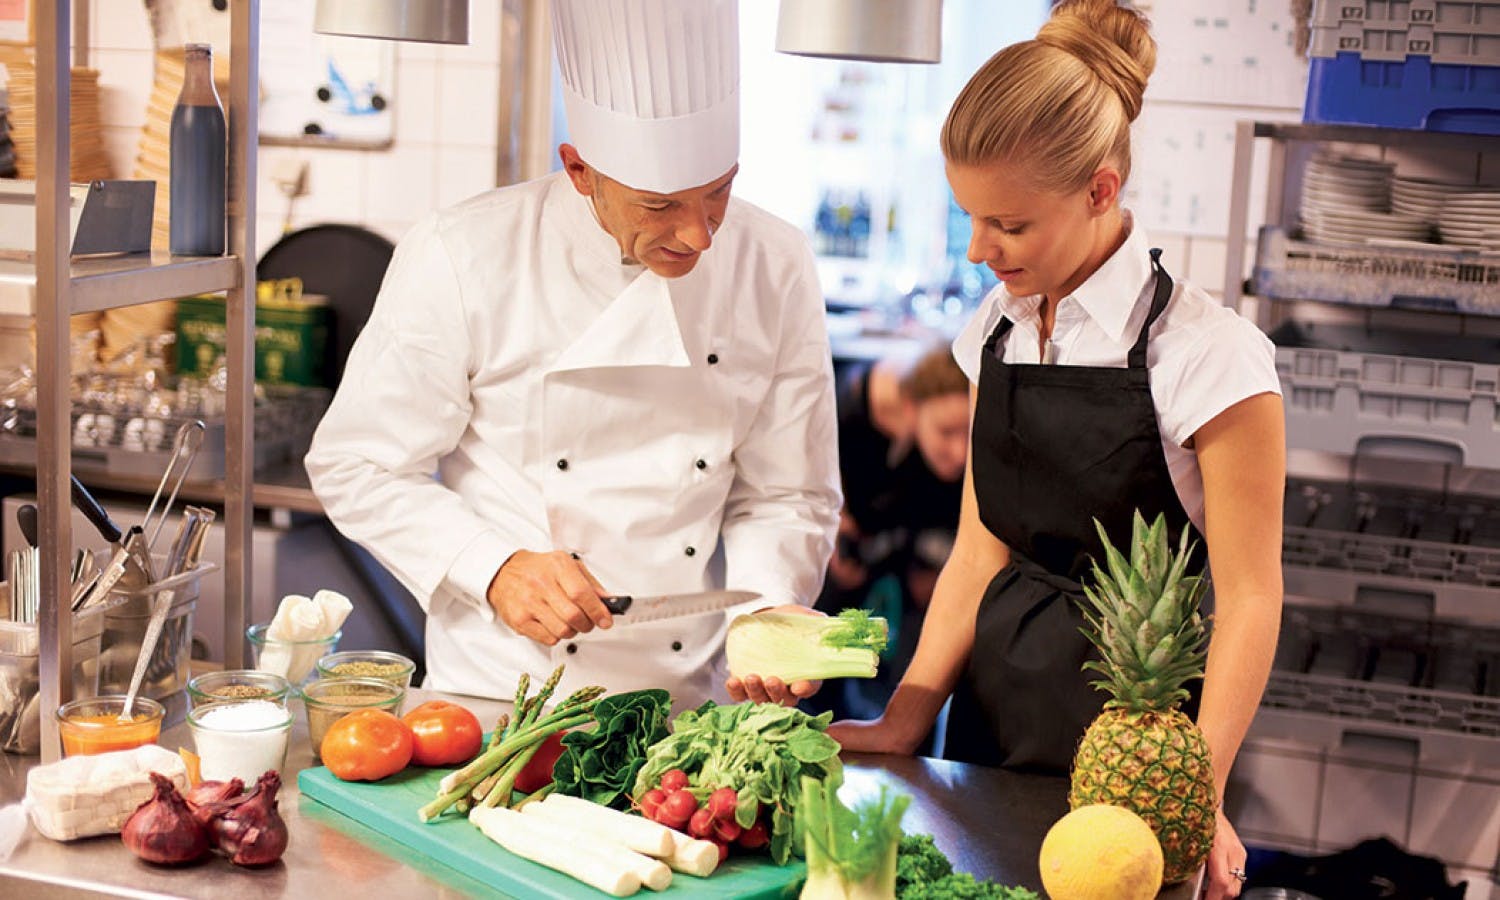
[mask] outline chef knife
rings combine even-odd
[[[630,624],[723,612],[730,607],[758,600],[762,595],[753,591],[720,590],[714,591],[637,597],[626,595],[612,596],[601,598],[605,606],[613,615],[620,616],[623,623]]]

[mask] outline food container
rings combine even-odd
[[[37,625],[9,621],[9,585],[0,581],[0,599],[5,611],[0,617],[0,750],[18,754],[37,754],[41,747],[41,715],[39,664],[39,638]],[[91,697],[98,693],[100,647],[105,608],[96,606],[73,617],[72,677],[72,695],[80,697]]]
[[[311,745],[315,754],[319,753],[322,741],[330,726],[344,715],[362,709],[383,709],[396,715],[400,714],[406,691],[404,687],[382,679],[372,678],[336,678],[312,681],[301,690],[307,715]]]
[[[165,712],[164,706],[149,698],[138,696],[134,701],[131,721],[119,722],[125,699],[124,695],[110,695],[72,701],[60,707],[56,713],[65,756],[89,755],[129,749],[157,742]]]
[[[266,700],[247,700],[204,704],[194,708],[188,715],[188,722],[200,764],[201,777],[205,780],[226,781],[236,777],[249,787],[266,771],[282,769],[288,744],[293,715],[285,705]]]
[[[267,700],[283,706],[287,706],[292,685],[284,678],[275,674],[246,669],[207,672],[199,675],[188,681],[188,695],[192,709],[209,703],[251,700]]]
[[[317,661],[335,650],[342,634],[341,629],[324,638],[302,641],[278,641],[267,638],[266,634],[269,624],[257,624],[249,627],[246,632],[252,651],[253,664],[255,669],[281,675],[294,685],[300,684],[312,674]]]
[[[398,685],[404,689],[409,687],[416,665],[411,659],[393,652],[373,650],[335,652],[317,661],[316,670],[320,679],[344,678],[378,678]]]
[[[195,569],[158,581],[138,591],[116,591],[111,595],[124,598],[107,610],[104,621],[98,691],[103,694],[123,694],[128,691],[155,601],[159,596],[170,604],[161,632],[146,668],[139,694],[160,701],[167,709],[168,724],[181,722],[186,704],[182,693],[190,678],[193,616],[204,576],[218,568],[213,562],[202,562]],[[157,554],[153,559],[157,569],[165,569],[166,557]]]

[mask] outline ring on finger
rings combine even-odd
[[[1228,873],[1242,883],[1246,881],[1248,876],[1245,870],[1239,867],[1232,867]]]

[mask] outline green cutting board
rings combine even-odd
[[[400,843],[502,893],[522,898],[545,897],[568,898],[610,896],[570,877],[517,856],[494,843],[464,817],[449,813],[426,825],[418,820],[417,810],[436,796],[438,783],[447,770],[412,768],[376,783],[341,781],[323,766],[301,770],[297,781],[302,796],[319,802]],[[674,872],[670,888],[658,893],[643,889],[637,898],[794,898],[806,876],[805,864],[797,859],[785,866],[776,866],[763,854],[733,854],[707,879]]]

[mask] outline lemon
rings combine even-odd
[[[1163,852],[1149,825],[1133,812],[1120,807],[1097,804],[1080,807],[1056,822],[1044,837],[1039,860],[1043,884],[1051,900],[1151,900],[1157,896],[1163,875]]]

